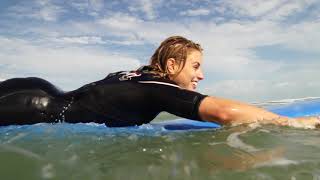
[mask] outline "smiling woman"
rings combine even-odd
[[[225,125],[234,125],[259,122],[265,124],[289,125],[297,127],[316,127],[320,121],[316,118],[305,119],[301,118],[288,120],[289,118],[281,116],[257,107],[234,101],[215,97],[211,97],[195,92],[198,82],[204,78],[201,68],[202,60],[202,49],[200,45],[192,41],[180,36],[172,36],[163,41],[152,57],[150,65],[144,66],[137,70],[128,72],[122,71],[110,74],[105,78],[99,81],[88,84],[76,90],[69,92],[62,92],[50,83],[40,78],[18,78],[6,80],[0,84],[0,125],[23,124],[32,124],[42,122],[48,122],[52,123],[62,121],[71,123],[84,122],[89,122],[104,123],[110,127],[114,127],[140,125],[152,121],[160,112],[165,111],[181,117],[202,121],[210,121]]]
[[[195,90],[197,86],[198,81],[203,80],[203,75],[202,70],[200,66],[202,63],[202,49],[200,45],[193,42],[182,37],[178,36],[174,36],[169,38],[162,42],[151,58],[150,66],[155,67],[157,72],[161,72],[169,79],[170,79],[176,83],[181,87],[190,90]]]

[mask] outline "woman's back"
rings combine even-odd
[[[73,123],[84,122],[106,123],[106,125],[111,127],[139,125],[150,122],[162,111],[166,111],[176,115],[191,119],[199,119],[198,114],[198,107],[200,102],[205,96],[195,92],[182,89],[172,81],[149,73],[132,72],[122,72],[114,73],[99,81],[88,84],[76,90],[64,93],[49,82],[39,78],[16,78],[5,81],[0,84],[0,113],[1,125],[18,124],[30,124],[42,122],[50,122],[52,123],[62,121]]]

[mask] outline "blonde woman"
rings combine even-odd
[[[18,78],[10,79],[0,83],[0,125],[23,124],[30,124],[42,122],[48,122],[52,123],[62,121],[71,123],[86,122],[104,123],[110,127],[115,127],[139,125],[152,121],[160,112],[165,111],[181,117],[201,121],[215,122],[224,125],[235,125],[251,123],[274,124],[288,126],[315,128],[320,122],[317,118],[304,118],[290,119],[273,113],[260,108],[243,103],[211,96],[207,96],[196,92],[197,85],[204,77],[202,70],[202,49],[199,44],[180,36],[172,36],[163,41],[152,56],[149,65],[141,67],[137,70],[127,72],[123,71],[109,74],[105,79],[91,83],[71,92],[64,93],[57,89],[54,85],[40,78]]]

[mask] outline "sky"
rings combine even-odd
[[[203,55],[204,60],[202,66],[205,78],[198,86],[198,91],[204,94],[249,102],[264,102],[274,100],[320,96],[320,83],[317,79],[320,75],[320,0],[188,0],[182,1],[174,0],[29,0],[1,0],[0,5],[0,81],[16,77],[42,77],[66,91],[75,89],[87,83],[104,78],[108,73],[123,70],[132,70],[148,63],[150,57],[161,42],[168,37],[174,35],[180,35],[201,44],[204,50]]]

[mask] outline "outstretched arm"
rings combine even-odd
[[[287,126],[306,128],[314,128],[318,126],[320,122],[317,117],[305,118],[297,118],[293,119],[275,114],[264,109],[258,107],[235,101],[216,97],[207,97],[203,99],[199,107],[199,114],[202,120],[207,121],[215,122],[224,125],[233,125],[231,126],[251,123],[272,124]]]

